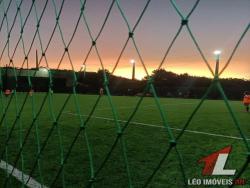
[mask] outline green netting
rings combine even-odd
[[[112,0],[110,4],[106,15],[98,33],[94,35],[91,30],[85,14],[85,10],[88,0],[80,0],[81,6],[79,9],[77,20],[74,20],[74,28],[68,40],[65,39],[65,35],[61,25],[61,16],[65,4],[65,0],[59,1],[53,0],[50,5],[48,0],[44,1],[43,7],[35,0],[29,4],[28,11],[23,15],[22,9],[27,1],[23,0],[10,0],[8,1],[0,0],[1,16],[0,32],[5,34],[6,38],[0,38],[2,48],[0,57],[1,67],[0,85],[1,89],[1,106],[2,112],[0,124],[1,130],[5,136],[5,141],[0,146],[4,148],[1,153],[1,159],[8,163],[10,156],[9,157],[10,142],[17,129],[18,133],[19,144],[16,150],[14,158],[11,163],[13,167],[10,173],[6,173],[5,180],[1,183],[1,187],[12,187],[13,184],[11,176],[14,172],[14,168],[18,166],[21,171],[25,171],[25,166],[28,162],[25,158],[23,154],[25,146],[32,144],[37,148],[31,166],[28,170],[28,179],[22,173],[22,187],[29,183],[31,177],[38,171],[38,176],[37,180],[43,185],[51,187],[66,187],[65,172],[66,164],[72,153],[73,148],[82,135],[84,139],[83,145],[88,149],[86,155],[89,161],[89,179],[82,180],[86,187],[94,187],[99,180],[100,171],[105,171],[105,167],[111,156],[118,147],[122,156],[127,178],[127,183],[128,187],[134,187],[134,178],[128,158],[129,151],[127,148],[124,134],[138,111],[148,91],[152,92],[154,101],[159,113],[169,141],[166,145],[165,152],[154,168],[150,176],[144,179],[143,187],[148,187],[162,166],[164,162],[171,153],[175,153],[175,159],[179,164],[179,170],[181,173],[183,183],[183,187],[187,186],[187,178],[183,161],[182,153],[179,149],[178,142],[185,132],[194,117],[213,88],[216,88],[220,93],[246,148],[245,162],[234,178],[239,178],[248,167],[250,159],[250,148],[249,143],[246,137],[221,85],[219,77],[224,71],[230,63],[241,42],[248,31],[250,27],[250,22],[241,35],[224,67],[219,71],[219,65],[218,60],[215,71],[211,67],[189,25],[189,22],[200,1],[197,0],[187,15],[182,12],[174,0],[170,1],[174,9],[180,18],[180,26],[170,44],[167,48],[162,60],[159,64],[158,69],[161,69],[176,40],[184,28],[186,28],[201,57],[214,77],[213,81],[204,94],[196,108],[190,115],[179,134],[175,137],[171,128],[168,122],[168,117],[157,95],[154,84],[154,80],[149,74],[134,35],[149,6],[153,1],[147,0],[144,7],[134,25],[130,24],[119,0]],[[105,70],[105,65],[98,47],[98,43],[112,11],[116,7],[118,9],[127,28],[127,38],[124,44],[111,73],[115,72],[126,49],[129,43],[133,45],[146,74],[148,76],[148,80],[143,92],[123,126],[122,127],[118,112],[109,88],[109,78]],[[90,40],[89,49],[83,61],[83,65],[87,64],[89,57],[92,52],[96,52],[103,74],[103,87],[107,96],[112,115],[116,129],[116,136],[108,151],[102,161],[98,162],[98,166],[94,165],[93,151],[93,147],[89,141],[88,126],[91,119],[102,99],[101,95],[97,97],[87,116],[82,116],[78,94],[76,89],[78,82],[76,71],[82,71],[83,67],[79,70],[75,70],[71,56],[71,45],[77,30],[81,30],[82,25]],[[48,69],[51,65],[46,58],[52,40],[55,38],[55,33],[59,34],[64,50],[57,65],[57,69],[61,69],[63,60],[67,59],[72,72],[73,82],[72,91],[63,100],[59,110],[55,110],[54,102],[53,83],[53,71],[48,70],[49,76],[48,92],[43,95],[42,99],[39,103],[36,98],[36,93],[30,96],[28,91],[23,98],[19,96],[16,90],[17,84],[14,87],[13,92],[6,101],[3,91],[3,85],[4,57],[8,58],[8,66],[13,67],[13,73],[16,84],[18,78],[21,73],[20,69],[16,69],[15,60],[18,48],[22,48],[23,58],[23,62],[20,68],[30,68],[30,55],[36,40],[38,40],[40,56],[37,60],[39,66],[44,60]],[[58,135],[57,140],[59,150],[60,166],[55,169],[55,175],[49,184],[44,182],[44,174],[42,170],[43,166],[41,159],[42,155],[46,152],[46,148],[49,144],[54,132]],[[79,126],[78,130],[72,138],[68,148],[64,148],[60,121],[68,104],[72,98],[74,102],[74,107],[77,114]],[[49,5],[54,9],[54,25],[49,40],[45,44],[40,33],[42,20],[43,22],[45,12]],[[48,118],[52,123],[46,135],[41,139],[40,115],[44,109],[48,109]],[[26,29],[28,20],[33,20],[36,26],[35,32],[30,33],[32,39],[29,46],[25,45],[24,32],[28,32]],[[25,106],[28,102],[32,111],[32,116],[27,129],[23,130],[23,117],[25,113]],[[32,77],[36,74],[37,70],[28,72],[28,80],[29,90],[33,89]],[[14,118],[10,126],[7,122],[12,102],[14,105]],[[19,37],[14,41],[14,46],[10,44],[14,35]],[[35,138],[34,143],[28,142],[31,137]],[[10,11],[14,15],[13,19],[9,19]],[[14,29],[19,24],[19,33]],[[6,172],[8,171],[8,165],[6,165]],[[74,168],[81,168],[79,165]]]

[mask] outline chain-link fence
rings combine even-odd
[[[1,159],[7,173],[2,175],[1,187],[11,187],[15,186],[12,179],[12,175],[17,173],[15,168],[19,167],[21,180],[20,187],[26,185],[30,187],[39,186],[35,184],[33,179],[35,172],[41,185],[52,187],[67,187],[68,183],[64,176],[68,159],[73,155],[78,155],[72,151],[82,134],[85,140],[81,143],[86,147],[86,159],[89,163],[88,179],[78,179],[87,187],[94,187],[96,182],[100,181],[99,176],[118,147],[123,158],[122,165],[126,172],[127,187],[135,187],[133,173],[128,157],[130,152],[125,143],[126,139],[124,135],[132,120],[140,109],[142,103],[146,95],[150,91],[166,132],[168,140],[165,144],[165,150],[163,155],[153,167],[150,175],[144,179],[140,186],[148,187],[170,154],[175,153],[175,159],[179,164],[179,169],[183,187],[187,186],[187,177],[183,160],[182,152],[179,148],[178,141],[184,134],[190,123],[203,104],[211,90],[215,88],[219,91],[231,116],[237,130],[247,151],[244,164],[234,178],[239,178],[248,167],[250,159],[250,147],[247,139],[220,83],[220,76],[229,65],[234,55],[250,28],[250,23],[246,26],[226,63],[220,70],[218,66],[213,70],[205,56],[189,24],[192,15],[198,7],[201,0],[197,0],[187,15],[182,12],[174,0],[170,0],[173,9],[180,18],[180,25],[158,66],[161,69],[172,48],[182,31],[186,29],[202,59],[214,78],[212,82],[178,134],[175,136],[172,128],[168,122],[165,110],[157,95],[154,84],[154,80],[150,75],[136,40],[136,31],[149,7],[155,1],[147,0],[134,25],[130,23],[119,0],[111,0],[103,22],[97,34],[93,32],[84,11],[88,8],[88,0],[80,0],[80,5],[76,19],[71,21],[72,33],[65,32],[61,25],[65,18],[61,17],[66,1],[46,0],[42,2],[34,0],[0,0],[1,13],[0,38],[1,54],[0,58],[1,66],[1,132]],[[98,44],[113,9],[117,9],[124,22],[126,29],[127,36],[115,63],[111,70],[111,75],[115,73],[122,57],[129,43],[133,45],[147,77],[147,82],[133,109],[125,122],[120,122],[118,111],[109,87],[109,76],[106,70],[105,60],[99,50]],[[88,132],[88,126],[103,97],[101,93],[96,97],[87,115],[83,116],[81,110],[82,104],[79,100],[79,94],[77,90],[79,83],[80,73],[84,74],[91,53],[97,53],[99,66],[102,71],[102,87],[106,96],[112,115],[112,120],[116,128],[114,141],[109,146],[105,155],[96,166],[93,154],[93,149]],[[70,138],[70,143],[66,149],[63,145],[62,125],[60,121],[70,100],[74,100],[73,107],[76,114],[78,130]],[[58,95],[54,93],[54,78],[56,71],[65,68],[72,70],[68,73],[72,77],[71,89],[68,94],[61,98],[59,107],[55,111],[55,99]],[[79,69],[75,68],[72,57],[74,53],[71,49],[72,42],[79,31],[86,33],[83,43],[88,43],[89,47],[82,59],[82,65]],[[50,182],[44,180],[44,176],[48,176],[50,171],[45,173],[42,158],[44,154],[48,152],[49,145],[56,140],[52,137],[56,132],[58,136],[56,141],[59,148],[58,152],[48,158],[53,161],[59,158],[60,164],[55,167],[52,178]],[[38,99],[36,92],[32,92],[38,83],[33,80],[42,71],[46,72],[40,77],[46,77],[46,87],[47,92]],[[45,15],[48,8],[52,8],[54,13],[51,17],[53,24],[46,27],[52,31],[45,41],[40,31],[46,24]],[[47,54],[62,49],[59,61],[53,70]],[[52,122],[46,129],[46,134],[41,133],[43,129],[40,116],[44,109],[48,110],[47,118]],[[25,94],[17,92],[20,86],[19,81],[21,75],[25,75],[26,83]],[[6,82],[11,81],[7,74],[12,75],[10,96],[6,99]],[[24,155],[25,147],[32,145],[36,148],[30,156]],[[50,47],[54,40],[63,44],[63,49],[55,46]],[[34,70],[34,53],[37,49],[36,67]],[[30,105],[30,115],[26,115],[26,105]],[[18,139],[18,145],[13,146],[13,139]],[[24,37],[24,33],[29,33],[29,39]],[[81,164],[78,165],[72,168],[81,168]],[[39,69],[43,63],[44,70]],[[63,65],[66,58],[67,66]],[[8,17],[12,13],[12,20]],[[28,28],[35,26],[33,30]],[[30,122],[24,119],[30,118]],[[17,65],[17,61],[22,63]],[[12,120],[10,124],[8,118]]]

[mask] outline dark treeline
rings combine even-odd
[[[194,98],[201,98],[204,93],[211,83],[212,79],[204,77],[191,76],[187,74],[181,74],[179,75],[172,72],[168,72],[163,69],[159,70],[153,71],[154,82],[157,92],[159,96],[177,97]],[[233,78],[228,78],[226,79],[220,79],[220,81],[226,94],[229,99],[242,99],[244,92],[250,90],[250,80],[246,80]],[[221,99],[220,93],[219,93],[216,88],[207,96],[211,99]]]
[[[197,77],[186,74],[180,74],[180,75],[160,69],[153,71],[152,77],[154,78],[154,85],[158,96],[163,97],[199,98],[201,98],[205,91],[211,83],[212,79],[204,77]],[[48,76],[40,75],[36,76],[35,74],[29,73],[31,84],[30,86],[27,71],[23,69],[18,69],[15,77],[11,68],[2,68],[1,73],[2,90],[17,88],[15,89],[20,92],[25,92],[29,91],[31,85],[33,90],[37,92],[48,92],[49,80]],[[106,70],[106,74],[109,79],[109,87],[112,95],[128,95],[130,96],[141,95],[147,83],[147,79],[139,80],[133,80],[112,75]],[[77,93],[90,94],[98,94],[101,87],[103,87],[103,71],[99,70],[98,72],[77,72],[75,73],[77,80],[76,87]],[[72,92],[74,81],[74,75],[72,71],[66,70],[51,70],[52,86],[53,91],[57,93],[68,93]],[[244,92],[250,90],[250,80],[230,78],[231,79],[221,79],[220,81],[229,99],[241,99]],[[209,95],[209,99],[221,99],[220,95],[215,88]],[[35,72],[40,70],[30,69],[28,72]],[[146,96],[151,96],[150,90]]]

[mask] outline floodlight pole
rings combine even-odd
[[[217,50],[217,51],[214,52],[216,59],[215,75],[215,76],[218,80],[219,74],[219,66],[220,56],[221,52]]]
[[[135,60],[132,59],[130,62],[132,65],[132,80],[135,80]]]
[[[83,75],[85,78],[86,74],[86,64],[83,64],[81,68],[81,71],[83,68]]]
[[[133,63],[132,78],[132,80],[135,80],[135,63]]]
[[[36,70],[39,70],[39,66],[38,63],[39,65],[38,60],[38,53],[36,49]]]
[[[4,87],[5,91],[8,87],[8,71],[7,67],[8,65],[6,63],[5,70],[5,89]]]

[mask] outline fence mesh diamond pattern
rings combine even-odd
[[[108,1],[108,6],[98,32],[92,32],[92,27],[95,23],[90,22],[86,13],[90,0],[79,0],[80,7],[74,20],[67,21],[67,17],[63,14],[67,0],[46,0],[42,1],[32,0],[0,0],[0,35],[0,57],[1,69],[0,73],[1,101],[0,129],[1,133],[1,160],[5,170],[1,174],[1,187],[35,187],[35,181],[33,177],[44,187],[70,187],[71,183],[75,187],[81,186],[92,187],[97,183],[102,181],[100,174],[105,171],[112,155],[119,153],[122,158],[120,164],[126,174],[120,178],[126,178],[127,187],[150,187],[169,155],[173,154],[179,171],[178,175],[182,178],[180,186],[187,187],[187,176],[184,163],[184,158],[178,142],[207,98],[212,89],[217,89],[223,99],[234,124],[241,137],[247,152],[245,156],[245,162],[234,178],[240,178],[248,166],[250,159],[250,147],[249,142],[233,110],[221,85],[219,77],[229,65],[234,55],[250,28],[250,22],[244,29],[223,68],[211,67],[189,24],[193,13],[197,10],[200,0],[196,1],[186,16],[174,0],[170,0],[173,9],[180,18],[179,28],[170,42],[166,47],[162,60],[159,62],[158,69],[162,68],[165,62],[181,32],[187,32],[200,56],[214,78],[210,85],[176,137],[168,120],[168,115],[162,105],[155,89],[154,80],[150,75],[137,41],[136,32],[149,8],[154,1],[147,0],[137,19],[132,21],[136,24],[131,24],[119,0]],[[106,64],[98,45],[113,10],[116,10],[121,18],[127,33],[119,54],[114,65],[111,70],[111,75],[115,73],[128,46],[132,45],[147,76],[147,82],[142,94],[137,100],[126,121],[121,121],[119,117],[119,111],[110,90]],[[134,169],[130,162],[131,154],[126,142],[126,130],[132,126],[131,122],[140,109],[142,103],[148,91],[150,91],[164,127],[167,140],[164,153],[154,166],[151,166],[151,173],[139,183],[135,180]],[[82,110],[83,105],[79,100],[79,94],[77,88],[79,81],[79,72],[83,72],[88,63],[92,53],[95,53],[102,73],[102,86],[112,114],[111,124],[115,126],[113,140],[106,149],[106,153],[101,161],[96,161],[94,155],[94,149],[88,129],[93,115],[101,104],[104,96],[98,95],[92,103],[87,115],[83,115]],[[68,94],[60,98],[60,105],[55,105],[57,94],[53,93],[54,79],[54,74],[58,69],[68,68],[72,77],[71,90]],[[34,53],[37,49],[37,66],[44,66],[48,72],[47,92],[40,96],[39,101],[37,93],[29,93],[37,86],[33,79],[40,69],[31,69],[34,64]],[[79,128],[74,133],[68,135],[67,140],[70,140],[65,148],[64,143],[65,139],[62,127],[67,126],[62,120],[71,100],[73,105],[77,122],[74,126]],[[82,66],[76,68],[73,60],[74,52],[71,45],[79,33],[84,33],[84,37],[82,42],[89,45],[86,53],[82,53]],[[66,168],[80,168],[79,173],[87,174],[74,181],[82,182],[80,185],[67,179],[64,174],[70,175]],[[8,72],[14,77],[12,91],[8,98],[5,95],[4,81],[7,70],[9,66]],[[24,69],[26,70],[28,88],[26,92],[17,92],[18,84]],[[51,63],[48,57],[54,50],[61,53],[59,61]],[[74,151],[74,147],[79,144],[86,149],[84,155],[80,156]],[[74,161],[75,157],[81,158],[82,162],[78,166],[70,167],[70,159]],[[45,153],[51,161],[53,172],[46,170],[48,163],[43,160]],[[19,175],[19,184],[14,182],[13,176],[17,168],[21,171]],[[47,24],[48,15],[47,9],[53,10],[53,15],[48,16],[54,21]],[[66,27],[72,27],[71,34],[62,25],[63,21],[71,24]],[[57,150],[48,151],[52,142],[57,145]],[[51,30],[45,41],[43,34],[43,30]],[[34,148],[28,156],[27,149],[31,144]],[[45,119],[51,124],[44,127]],[[47,113],[46,117],[42,116],[44,109]],[[62,44],[63,48],[57,47],[57,43]],[[112,178],[113,174],[109,171],[109,177]],[[53,166],[53,160],[57,165]]]

